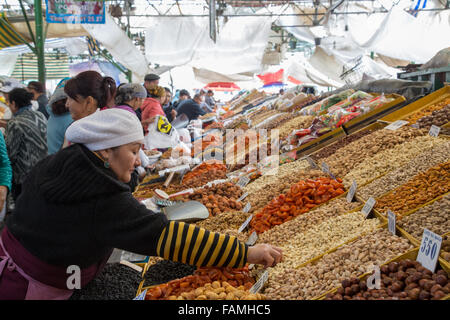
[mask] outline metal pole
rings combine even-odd
[[[38,62],[38,77],[39,81],[43,84],[45,90],[45,79],[46,81],[45,72],[44,44],[43,27],[42,4],[42,0],[34,0],[35,20],[35,37],[36,41],[35,45]]]

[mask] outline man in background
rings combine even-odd
[[[172,95],[170,89],[165,87],[164,90],[165,88],[166,93],[165,100],[162,104],[163,110],[165,114],[167,119],[171,122],[176,118],[177,113],[173,106],[171,101],[172,99]]]
[[[43,84],[37,81],[30,81],[27,86],[27,90],[33,94],[33,100],[37,101],[38,105],[38,111],[42,113],[48,120],[49,116],[49,115],[46,109],[46,107],[48,104],[48,98],[45,94],[45,92]]]
[[[203,97],[200,93],[196,93],[198,94],[195,94],[193,99],[189,99],[184,101],[183,102],[179,107],[177,110],[177,114],[179,115],[184,114],[188,117],[189,121],[198,119],[199,116],[206,114],[206,113],[200,106],[203,102]]]
[[[178,111],[178,109],[184,101],[186,101],[189,99],[191,99],[190,95],[188,91],[184,89],[181,89],[179,93],[179,99],[173,104],[173,108]]]

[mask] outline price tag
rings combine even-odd
[[[255,294],[259,292],[264,286],[268,279],[268,270],[267,270],[263,272],[261,276],[255,284],[251,287],[249,291],[253,294]]]
[[[396,130],[405,125],[409,122],[408,121],[402,120],[397,120],[384,128],[384,129],[393,130],[393,131]]]
[[[324,162],[322,162],[322,171],[328,174],[329,174],[332,179],[335,179],[335,177],[331,172],[328,165]]]
[[[357,186],[356,182],[354,179],[352,184],[353,185],[351,185],[348,193],[347,194],[346,199],[348,203],[352,202],[353,199],[356,192]]]
[[[362,209],[362,211],[365,215],[365,218],[367,218],[374,206],[376,202],[376,200],[372,197],[370,197],[367,201]]]
[[[248,177],[244,176],[245,177],[241,177],[237,183],[237,185],[241,187],[242,188],[246,186],[250,181],[250,179]]]
[[[414,128],[419,129],[420,128],[419,124],[415,123],[416,124],[412,124],[411,127]]]
[[[247,192],[243,194],[237,201],[241,201],[245,199],[248,195],[248,193]]]
[[[243,212],[246,213],[250,211],[251,207],[251,206],[250,202],[248,202],[243,209]]]
[[[316,163],[310,156],[307,156],[303,158],[304,160],[308,161],[309,164],[311,168],[316,169],[318,169],[318,165]]]
[[[388,217],[388,228],[389,232],[390,232],[394,235],[396,235],[396,217],[395,213],[388,209],[387,213]]]
[[[148,289],[145,290],[140,294],[133,299],[134,300],[145,300],[145,297]]]
[[[440,250],[442,242],[442,237],[425,228],[424,231],[418,255],[416,260],[421,263],[422,266],[427,269],[434,273],[439,255]]]
[[[247,245],[251,246],[255,244],[258,238],[256,231],[252,231],[254,232],[251,234],[246,242]]]
[[[179,171],[180,172],[184,170],[189,170],[190,168],[190,166],[188,165],[180,165],[182,166],[178,166],[174,167],[159,171],[158,173],[160,177],[164,176],[166,173],[177,172]]]
[[[429,135],[433,137],[437,137],[439,134],[441,128],[437,126],[433,125],[430,127],[429,134]]]
[[[240,227],[238,230],[238,233],[241,233],[249,224],[252,219],[253,215],[250,215],[247,219]]]

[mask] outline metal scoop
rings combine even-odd
[[[176,204],[172,206],[162,208],[162,212],[167,216],[168,220],[180,221],[185,222],[194,222],[199,220],[203,220],[209,217],[209,212],[207,208],[201,203],[197,201],[189,201],[182,203]]]

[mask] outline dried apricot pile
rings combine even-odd
[[[307,212],[316,206],[342,194],[345,192],[341,178],[336,180],[329,178],[319,178],[315,180],[308,179],[300,181],[292,186],[288,192],[275,198],[259,212],[255,215],[250,223],[251,228],[259,234],[264,232],[270,229],[274,226],[279,225],[294,218],[299,215]]]

